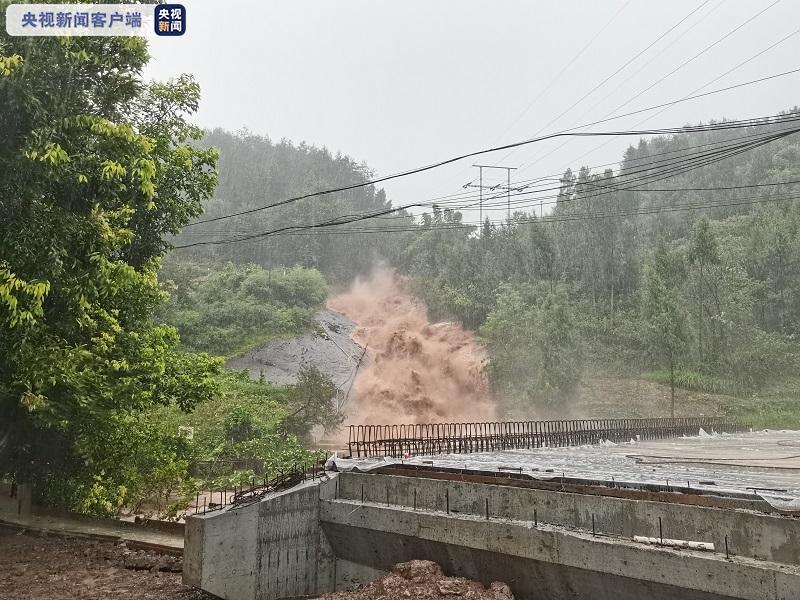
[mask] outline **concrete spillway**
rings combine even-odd
[[[771,507],[754,497],[679,494],[570,483],[561,487],[499,476],[491,478],[465,470],[458,474],[392,467],[377,473],[331,473],[321,481],[305,484],[254,503],[188,519],[183,580],[228,600],[276,599],[309,596],[342,589],[379,577],[397,562],[417,558],[437,561],[448,574],[465,576],[486,583],[496,580],[507,582],[518,599],[638,600],[643,598],[705,600],[735,598],[758,600],[800,599],[800,519],[778,514],[762,514]],[[698,551],[634,542],[634,536],[682,539],[714,543],[715,551]]]

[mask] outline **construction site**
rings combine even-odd
[[[250,377],[292,382],[303,364],[311,363],[331,376],[341,393],[333,400],[351,422],[323,440],[325,458],[224,486],[199,489],[180,523],[145,519],[108,521],[37,507],[27,486],[4,486],[0,506],[5,546],[19,553],[0,580],[14,600],[40,597],[54,585],[75,586],[87,597],[253,600],[324,598],[328,600],[388,600],[395,597],[444,598],[457,595],[476,600],[686,600],[795,600],[800,598],[800,431],[757,429],[737,418],[710,416],[599,418],[517,421],[483,420],[499,412],[486,384],[482,352],[471,333],[452,323],[430,323],[424,307],[413,300],[399,276],[384,273],[331,300],[317,318],[323,333],[277,341],[230,360],[229,367],[247,369]],[[644,391],[629,405],[575,403],[573,410],[616,417],[620,412],[664,412],[664,394],[647,402]],[[28,586],[34,569],[43,568],[41,588]],[[467,417],[473,421],[426,421],[437,417]],[[693,409],[682,399],[679,411],[685,415]]]
[[[606,0],[565,2],[392,0],[70,3],[0,0],[0,600],[800,600],[800,5],[797,0]]]
[[[478,441],[476,437],[447,435],[433,427],[434,436],[368,440],[382,450],[365,457],[331,457],[324,470],[289,489],[276,492],[258,485],[238,493],[234,501],[187,520],[183,581],[227,600],[309,597],[351,588],[384,577],[396,564],[419,559],[437,562],[445,573],[485,583],[504,582],[517,599],[618,598],[791,599],[800,597],[800,486],[797,432],[744,432],[734,424],[709,419],[676,423],[667,419],[660,422],[606,422],[601,435],[594,423],[567,422],[530,424],[557,432],[549,443],[510,432],[509,424],[488,424],[500,428],[481,441],[494,447],[481,452],[441,452]],[[440,448],[433,453],[417,455],[400,446],[409,442]],[[597,439],[595,446],[579,443],[589,436]],[[360,445],[366,431],[354,428]]]

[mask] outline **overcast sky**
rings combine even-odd
[[[245,128],[276,141],[285,138],[343,152],[384,175],[470,151],[523,139],[685,97],[800,28],[800,0],[783,0],[622,108],[615,109],[775,1],[771,0],[585,0],[581,1],[487,0],[227,0],[183,0],[187,7],[187,32],[184,37],[153,40],[147,76],[161,80],[185,72],[194,74],[202,87],[202,104],[195,121],[204,127]],[[528,179],[577,167],[618,161],[631,139],[583,139],[563,143],[562,139],[526,147],[511,154],[500,152],[427,173],[385,183],[385,188],[396,205],[460,192],[463,184],[478,177],[472,162],[520,167],[511,180]],[[740,118],[772,114],[800,103],[800,73],[677,105],[647,120],[647,112],[595,126],[591,130],[667,127],[725,117]],[[708,91],[800,67],[799,33],[703,89]],[[641,56],[558,119],[553,119],[697,8],[693,14]],[[505,180],[505,173],[485,173],[485,183]]]

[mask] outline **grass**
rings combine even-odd
[[[726,408],[729,415],[749,424],[756,428],[781,429],[800,429],[800,378],[786,378],[746,398],[740,397],[734,399],[732,404]]]
[[[697,372],[677,369],[674,374],[676,387],[698,392],[704,392],[716,394],[736,395],[736,387],[733,383],[723,379]],[[646,373],[642,377],[646,380],[665,385],[670,385],[670,374],[669,370],[658,370]]]
[[[720,408],[725,415],[736,419],[757,429],[800,429],[800,378],[790,377],[774,382],[770,385],[752,393],[743,392],[732,382],[719,378],[691,371],[677,370],[675,373],[676,387],[696,392],[713,394],[722,396]],[[669,385],[669,371],[663,370],[646,373],[641,378],[662,385]]]
[[[727,414],[732,417],[757,429],[800,429],[800,398],[779,400],[775,399],[768,400],[762,399],[737,399],[735,403],[727,407]]]

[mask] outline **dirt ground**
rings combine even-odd
[[[396,565],[389,575],[349,592],[339,592],[322,596],[320,600],[400,600],[404,599],[423,600],[449,599],[456,598],[467,600],[515,600],[507,584],[495,582],[488,589],[479,583],[462,578],[445,577],[437,563],[416,560]]]
[[[67,538],[0,527],[0,600],[107,600],[214,600],[213,596],[181,584],[182,558],[128,548],[126,544],[79,538]],[[494,583],[489,587],[461,578],[445,577],[437,564],[426,561],[412,561],[397,565],[391,573],[383,578],[350,592],[341,592],[324,596],[323,600],[429,600],[457,597],[466,600],[514,600],[506,584]]]
[[[133,550],[122,544],[85,539],[48,536],[0,527],[0,600],[96,600],[113,598],[123,600],[211,600],[212,596],[182,585],[181,578],[182,559],[150,552]]]

